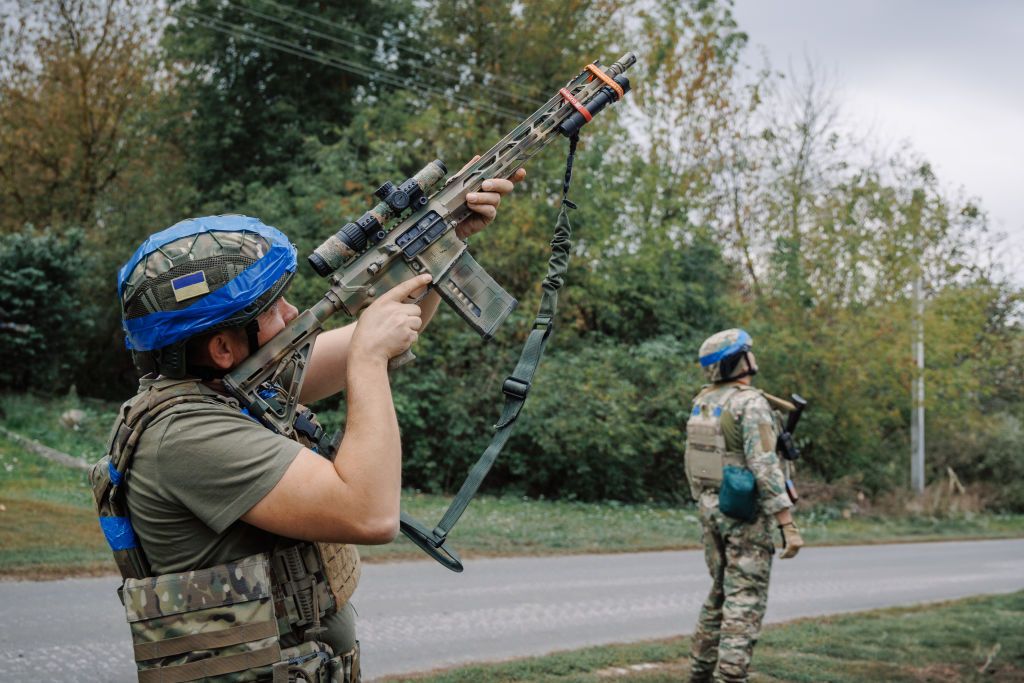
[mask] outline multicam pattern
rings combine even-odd
[[[123,298],[126,302],[132,299],[137,289],[145,282],[158,278],[176,267],[214,257],[241,256],[245,260],[232,266],[231,272],[225,274],[225,282],[236,276],[249,263],[257,261],[267,253],[269,245],[265,239],[253,232],[219,231],[186,236],[165,245],[147,255],[131,272],[125,284]],[[185,220],[168,229],[174,229],[185,223],[212,223],[229,218],[245,219],[242,217],[216,217]],[[161,300],[174,301],[173,294],[162,293]],[[258,219],[247,218],[258,224]],[[218,285],[224,284],[218,280]]]
[[[752,652],[759,633],[766,605],[769,579],[774,549],[772,535],[774,513],[792,505],[785,493],[785,479],[774,447],[778,429],[778,418],[760,391],[745,385],[731,383],[706,386],[694,401],[694,406],[705,405],[726,418],[722,421],[727,451],[742,458],[757,480],[759,514],[749,523],[729,518],[718,509],[718,489],[700,487],[699,482],[691,482],[700,509],[706,562],[714,583],[700,615],[691,653],[692,681],[746,681]]]
[[[233,562],[205,569],[175,574],[169,574],[141,579],[126,579],[123,590],[128,621],[132,623],[142,620],[178,614],[207,607],[218,607],[272,597],[268,562],[262,554]]]
[[[265,556],[260,555],[206,569],[143,579],[127,579],[124,586],[124,602],[135,648],[141,679],[149,669],[172,667],[208,659],[265,650],[268,662],[279,658],[278,636],[275,627],[272,633],[249,638],[244,642],[206,649],[190,649],[185,653],[154,657],[147,656],[147,650],[175,638],[225,632],[250,625],[271,624],[275,621],[268,564]],[[232,681],[257,681],[257,671],[240,671],[226,674],[217,680]]]
[[[771,517],[758,515],[753,522],[747,523],[727,517],[717,509],[717,493],[708,491],[701,494],[700,507],[706,563],[714,583],[701,611],[691,647],[691,681],[746,681],[753,649],[757,641],[766,607],[770,574],[774,550],[771,532],[772,526]]]

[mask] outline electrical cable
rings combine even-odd
[[[229,0],[228,6],[245,13],[300,32],[304,34],[315,36],[339,45],[366,53],[375,54],[376,49],[372,48],[303,26]],[[414,61],[403,61],[401,57],[397,59],[397,65],[405,69],[428,73],[433,77],[441,76],[450,81],[453,85],[462,86],[472,85],[478,87],[487,87],[480,83],[467,84],[464,80],[450,70],[443,68],[438,69],[432,68],[422,63],[422,53],[419,53],[420,60]],[[533,107],[543,106],[544,102],[530,97],[526,97],[506,90],[505,94],[509,97],[528,104]],[[487,77],[492,78],[504,84],[517,84],[509,79],[500,78],[488,72]],[[333,23],[334,27],[354,33],[355,31]],[[410,50],[395,43],[395,49]],[[293,10],[305,16],[316,17],[299,11]],[[323,23],[332,23],[325,20],[319,20]]]
[[[529,101],[537,106],[541,106],[544,102],[528,96],[530,88],[522,83],[495,74],[480,67],[443,58],[435,57],[438,61],[447,62],[448,67],[455,70],[465,68],[485,80],[491,79],[516,86],[524,93]],[[283,11],[294,13],[314,21],[339,30],[374,41],[379,41],[381,37],[354,29],[305,11],[285,5],[275,0],[261,0],[265,3],[273,6]],[[421,49],[405,47],[398,40],[393,40],[394,48],[409,53],[413,61],[421,60],[424,54]]]
[[[334,68],[392,85],[398,88],[416,92],[424,91],[483,113],[488,113],[512,120],[522,120],[522,114],[493,105],[484,105],[451,92],[447,92],[421,82],[411,83],[395,75],[377,70],[370,66],[347,60],[331,54],[263,34],[255,30],[233,24],[185,7],[182,13],[187,17],[196,21],[198,25],[227,35],[244,38],[282,52],[303,58]]]

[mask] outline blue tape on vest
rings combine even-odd
[[[132,527],[130,521],[127,517],[99,517],[99,523],[101,528],[111,549],[115,551],[137,548],[138,544],[136,536]]]
[[[692,411],[692,416],[699,416],[701,412],[701,410],[699,406],[695,406]]]
[[[722,407],[720,406],[716,406],[713,411],[713,415],[716,417],[720,417],[722,413]]]
[[[123,475],[119,472],[117,470],[112,461],[108,462],[108,471],[110,479],[113,485],[117,486],[121,484],[123,480]]]

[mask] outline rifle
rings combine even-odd
[[[314,344],[325,320],[341,310],[351,317],[394,286],[424,272],[432,274],[431,288],[487,341],[518,304],[474,259],[454,229],[471,211],[466,204],[466,195],[479,190],[487,178],[508,178],[560,134],[571,141],[563,190],[563,208],[575,206],[565,198],[571,176],[572,160],[580,128],[611,103],[620,100],[631,86],[623,73],[637,61],[634,53],[628,53],[605,69],[594,62],[472,164],[457,173],[437,190],[448,169],[437,159],[397,186],[387,181],[374,193],[380,202],[355,221],[346,224],[307,257],[314,270],[331,283],[325,295],[223,379],[227,389],[253,417],[278,434],[294,436],[293,422],[304,375]],[[556,249],[557,231],[542,307],[517,368],[502,386],[507,399],[494,441],[469,476],[439,526],[431,531],[403,513],[401,530],[422,549],[450,569],[461,571],[462,565],[454,551],[442,548],[446,538],[509,436],[509,427],[518,415],[552,325],[556,294],[568,259],[568,222],[565,218],[565,235]],[[408,351],[390,364],[394,368],[413,357]],[[509,398],[519,401],[511,409]]]
[[[790,477],[790,462],[798,460],[800,456],[800,451],[793,438],[793,434],[807,404],[806,400],[797,394],[791,394],[793,409],[789,411],[785,427],[777,439],[776,451],[786,462],[786,490],[792,502],[795,503],[799,500],[799,496]]]

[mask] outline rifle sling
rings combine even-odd
[[[462,564],[454,550],[443,548],[448,534],[458,521],[477,491],[510,437],[515,423],[527,398],[534,376],[554,327],[558,296],[569,263],[572,231],[567,209],[577,207],[567,197],[571,181],[578,136],[574,135],[570,140],[563,183],[563,196],[552,240],[547,273],[542,283],[542,296],[537,315],[514,370],[501,386],[505,401],[492,440],[472,469],[437,526],[431,531],[403,511],[401,515],[401,531],[418,546],[447,568],[457,572],[462,572]]]

